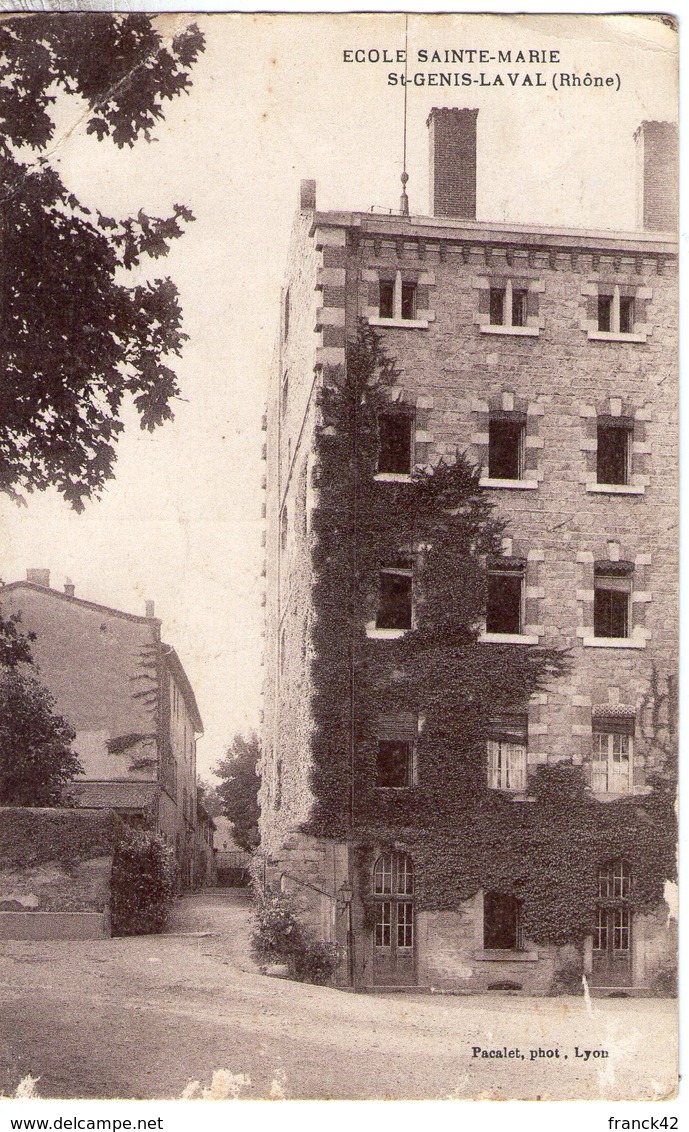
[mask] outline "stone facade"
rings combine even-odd
[[[193,883],[194,844],[196,821],[196,735],[203,729],[193,692],[175,651],[161,641],[161,622],[153,616],[139,616],[102,606],[50,588],[48,572],[30,572],[42,580],[11,583],[0,589],[0,601],[4,615],[20,612],[22,630],[37,634],[31,647],[40,678],[56,700],[56,709],[76,731],[74,746],[85,772],[71,786],[78,806],[114,810],[134,823],[145,825],[161,833],[176,852],[180,888]]]
[[[464,211],[423,218],[317,211],[311,182],[293,231],[266,423],[266,670],[261,842],[273,882],[296,895],[320,938],[339,941],[349,956],[341,981],[373,984],[371,928],[357,899],[353,854],[345,843],[311,841],[298,832],[311,814],[310,747],[311,719],[310,630],[313,618],[310,513],[318,498],[318,468],[313,455],[320,387],[344,372],[346,343],[362,318],[378,329],[401,374],[390,400],[414,420],[409,472],[453,460],[459,450],[482,469],[482,484],[509,527],[502,554],[524,564],[519,631],[486,635],[490,639],[571,649],[572,671],[528,705],[527,770],[564,761],[581,767],[595,795],[603,801],[596,722],[605,719],[613,734],[634,734],[624,792],[645,794],[649,772],[658,770],[670,743],[677,657],[677,248],[674,233],[659,232],[657,222],[631,234],[476,222]],[[543,993],[571,960],[571,949],[521,945],[509,955],[485,953],[483,892],[455,911],[416,913],[413,983],[450,989],[483,990],[507,982],[529,993]],[[645,989],[667,951],[668,919],[661,908],[654,917],[634,917],[630,985]],[[658,137],[672,136],[663,123],[663,130],[646,130],[645,169],[656,217],[671,214],[672,158],[658,175]],[[491,472],[491,429],[496,421],[514,422],[520,434],[517,472],[511,477]],[[613,577],[609,592],[625,593],[625,628],[606,635],[594,621],[600,575]],[[601,469],[611,432],[624,435],[624,468],[606,478]],[[403,308],[402,285],[413,295],[413,308]],[[584,969],[592,971],[589,945]]]

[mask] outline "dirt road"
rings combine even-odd
[[[167,935],[85,942],[0,942],[0,1093],[12,1094],[23,1076],[41,1077],[36,1091],[43,1097],[168,1098],[200,1094],[216,1073],[223,1090],[247,1098],[482,1098],[519,1099],[601,1098],[652,1099],[673,1094],[676,1077],[675,1003],[661,1000],[557,998],[533,1000],[497,994],[479,998],[404,994],[358,995],[268,978],[258,973],[248,954],[248,902],[240,891],[189,896],[178,903]],[[519,1050],[510,1057],[483,1056],[483,1052]],[[606,1051],[608,1056],[577,1056],[577,1051]]]

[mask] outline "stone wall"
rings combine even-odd
[[[110,877],[116,820],[112,814],[99,811],[0,807],[0,936],[7,938],[82,938],[109,934],[108,908],[110,895]]]
[[[320,378],[314,371],[318,336],[315,331],[319,298],[315,286],[321,255],[307,238],[312,214],[300,213],[296,218],[283,294],[283,314],[273,361],[273,374],[267,409],[266,474],[267,541],[266,546],[266,628],[262,783],[261,796],[262,847],[269,853],[278,847],[286,832],[308,818],[313,800],[310,787],[310,737],[312,725],[310,702],[311,617],[310,516],[315,497],[311,451],[316,417],[316,393]],[[287,302],[290,310],[287,326],[285,319]]]
[[[524,482],[516,487],[487,487],[498,514],[509,522],[504,553],[527,559],[525,632],[543,644],[572,649],[572,675],[529,706],[529,757],[532,765],[565,758],[584,764],[590,756],[592,712],[609,707],[638,711],[649,692],[654,665],[665,678],[676,671],[677,627],[677,419],[676,271],[660,257],[524,252],[510,266],[503,252],[492,248],[487,268],[485,248],[370,239],[363,242],[356,273],[359,311],[370,308],[370,274],[393,269],[421,270],[434,278],[429,304],[435,316],[426,329],[389,328],[382,335],[400,370],[398,395],[416,410],[417,464],[432,465],[462,450],[487,473],[488,418],[491,410],[522,410],[527,416]],[[594,560],[618,557],[634,563],[631,637],[612,648],[591,647]],[[644,293],[645,341],[606,341],[588,338],[587,290],[595,281],[614,278]],[[538,298],[537,334],[483,333],[481,294],[487,280],[507,275],[526,279]],[[607,494],[595,490],[596,413],[628,415],[634,419],[631,491]],[[655,737],[637,728],[638,786],[643,787],[643,758]]]

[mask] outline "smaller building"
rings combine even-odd
[[[215,820],[205,807],[201,788],[197,786],[197,803],[196,812],[197,816],[195,857],[194,864],[194,887],[213,887],[217,884],[216,853],[214,846],[214,837],[216,826]]]
[[[215,819],[215,827],[214,842],[216,854],[217,885],[230,887],[248,884],[251,854],[242,849],[235,840],[233,822],[224,816],[220,816]]]
[[[70,787],[77,806],[93,809],[113,809],[131,824],[156,830],[175,851],[179,889],[193,886],[197,823],[196,739],[204,729],[193,690],[175,650],[161,639],[161,621],[155,617],[153,602],[147,602],[145,615],[135,615],[76,597],[74,584],[67,582],[63,591],[51,588],[49,570],[27,570],[27,579],[0,587],[0,607],[4,615],[20,612],[22,631],[36,634],[31,648],[40,678],[55,699],[56,709],[76,731],[74,746],[84,772]]]

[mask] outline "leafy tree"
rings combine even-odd
[[[120,411],[126,398],[132,397],[143,428],[152,429],[173,415],[169,404],[179,391],[168,355],[179,355],[184,339],[176,287],[167,277],[131,285],[126,273],[149,258],[163,257],[193,215],[185,205],[175,205],[170,216],[156,219],[143,213],[120,220],[87,209],[69,192],[45,156],[56,130],[50,111],[59,92],[80,98],[87,109],[87,132],[113,141],[121,149],[150,134],[163,115],[163,102],[189,90],[189,72],[205,43],[195,24],[167,42],[146,14],[72,13],[36,13],[1,21],[0,32],[0,488],[19,499],[21,492],[55,486],[77,511],[113,474],[116,440],[123,428]]]
[[[20,629],[21,615],[16,613],[6,617],[0,611],[0,669],[14,669],[20,663],[33,663],[30,641],[36,638],[34,633],[23,634]]]
[[[260,756],[260,740],[253,731],[247,738],[239,734],[235,735],[224,757],[215,768],[214,773],[223,780],[216,791],[223,803],[222,813],[233,823],[235,839],[242,848],[248,851],[255,849],[259,843],[258,825],[260,809],[258,802],[260,779],[258,764]]]
[[[83,769],[71,746],[76,734],[66,721],[54,711],[55,700],[34,676],[8,668],[0,672],[0,805],[33,806],[55,806],[64,802],[67,784]]]
[[[197,786],[199,793],[199,800],[203,806],[207,814],[212,817],[223,815],[223,802],[218,792],[217,788],[213,786],[199,777],[197,780]]]

